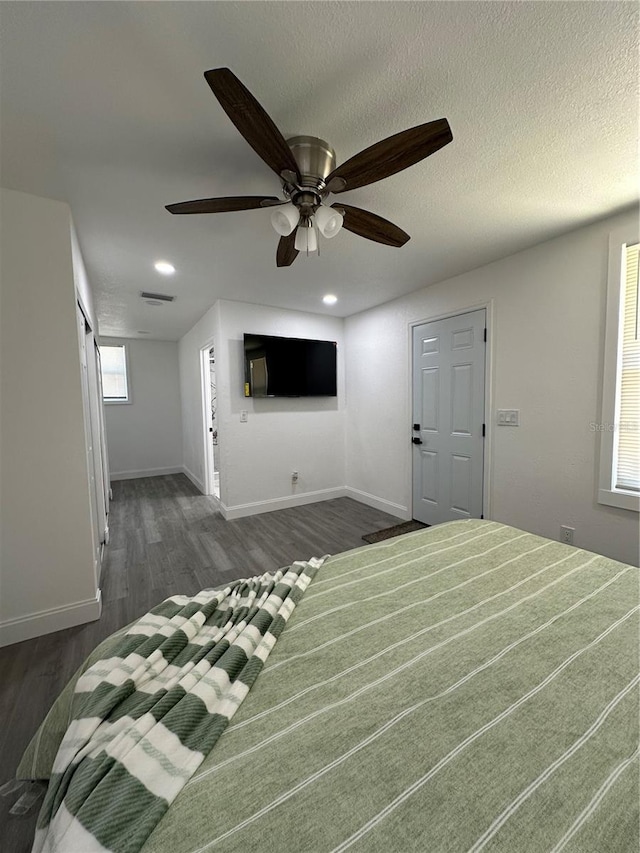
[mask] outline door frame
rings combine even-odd
[[[209,429],[211,425],[211,386],[209,356],[210,349],[216,345],[213,336],[208,342],[200,347],[200,381],[201,411],[203,431],[204,477],[205,494],[215,500],[220,500],[215,494],[214,483],[214,471],[215,471],[213,446],[210,437]]]
[[[413,408],[413,335],[415,327],[431,322],[448,319],[479,310],[485,309],[487,340],[485,351],[485,421],[486,427],[483,454],[483,519],[490,519],[492,515],[491,498],[493,474],[493,441],[494,433],[492,420],[494,389],[494,327],[494,299],[492,298],[485,302],[464,306],[441,313],[410,321],[408,325],[408,391],[406,459],[410,477],[409,496],[410,517],[413,518],[413,473],[411,435],[411,420]]]

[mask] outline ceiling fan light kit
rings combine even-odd
[[[337,235],[343,225],[344,218],[341,212],[322,204],[317,210],[315,216],[315,222],[320,232],[326,239],[330,239]]]
[[[276,232],[282,236],[289,236],[297,226],[300,219],[300,212],[296,206],[291,202],[276,208],[271,215],[271,223]]]
[[[308,255],[313,254],[319,254],[319,250],[316,229],[311,219],[307,219],[298,226],[295,237],[294,248],[299,252],[303,252]]]
[[[271,215],[272,226],[281,235],[276,255],[277,267],[290,266],[300,252],[311,254],[318,253],[318,231],[327,239],[334,237],[342,228],[372,241],[395,247],[402,247],[410,238],[402,229],[374,213],[348,205],[324,203],[328,196],[377,182],[417,163],[453,140],[447,119],[439,119],[396,134],[373,145],[336,167],[335,151],[325,140],[310,136],[298,136],[285,140],[275,124],[251,93],[227,67],[205,71],[205,79],[224,110],[239,132],[267,165],[280,177],[284,198],[251,196],[204,199],[168,205],[166,209],[173,214],[213,213],[277,206]]]

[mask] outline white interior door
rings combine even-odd
[[[106,541],[107,518],[108,508],[104,478],[103,449],[103,434],[101,418],[102,404],[101,385],[98,374],[98,362],[96,356],[96,345],[92,330],[86,327],[86,353],[89,399],[90,424],[92,439],[93,464],[95,481],[96,499],[96,509],[98,520],[100,545]]]
[[[484,412],[485,388],[485,309],[413,327],[413,518],[431,525],[451,520],[483,516],[483,466],[485,421]]]
[[[84,416],[85,437],[89,478],[89,491],[90,509],[92,520],[92,535],[94,555],[94,567],[97,589],[100,581],[101,553],[101,536],[98,503],[98,485],[95,472],[94,435],[92,431],[91,402],[87,346],[87,332],[88,328],[84,314],[78,303],[77,308],[77,315],[81,368],[81,376]]]
[[[98,391],[99,409],[101,448],[101,453],[103,473],[104,498],[107,516],[109,512],[109,504],[111,496],[108,451],[106,439],[106,431],[104,415],[104,411],[101,360],[100,349],[98,344],[94,341]],[[107,545],[109,540],[108,533],[108,522],[105,539]]]

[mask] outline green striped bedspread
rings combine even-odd
[[[299,605],[244,705],[145,844],[143,853],[325,853],[343,851],[386,853],[460,851],[638,853],[639,569],[496,523],[472,520],[450,523],[333,557],[323,566]]]
[[[377,853],[485,851],[489,853],[638,853],[639,569],[490,521],[451,522],[333,557],[324,564],[296,609],[250,693],[215,746],[178,795],[143,847],[143,853],[336,853],[342,851]],[[43,776],[46,737],[37,736],[23,764]]]

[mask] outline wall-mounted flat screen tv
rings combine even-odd
[[[244,391],[245,396],[258,398],[277,397],[337,396],[337,342],[270,336],[244,333],[245,380]]]

